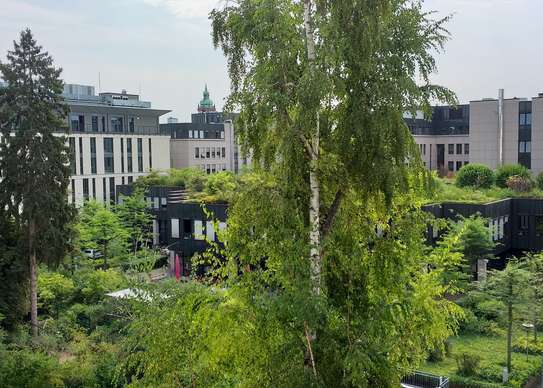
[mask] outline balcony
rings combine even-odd
[[[84,125],[84,130],[74,129],[70,129],[68,132],[72,134],[82,133],[97,134],[113,134],[136,135],[161,135],[159,128],[156,126],[135,126],[132,130],[128,128],[121,129],[111,128],[106,128],[104,131],[101,127],[101,123],[98,127],[90,125]]]

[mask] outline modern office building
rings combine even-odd
[[[420,117],[407,117],[406,122],[421,150],[421,155],[426,166],[432,170],[437,170],[444,174],[457,171],[467,163],[481,163],[493,168],[506,164],[522,164],[536,174],[543,171],[543,93],[531,99],[516,98],[504,99],[504,91],[500,89],[498,98],[487,98],[456,107],[443,106],[435,107],[431,120],[425,120]]]
[[[138,95],[128,94],[124,90],[120,93],[107,92],[96,94],[93,86],[66,84],[63,95],[70,109],[68,120],[69,130],[68,140],[71,154],[71,167],[72,171],[70,201],[78,205],[82,204],[84,200],[95,199],[101,202],[114,202],[116,197],[115,192],[117,185],[128,184],[153,170],[166,170],[170,168],[169,145],[169,137],[161,134],[159,126],[159,117],[169,112],[168,110],[152,109],[150,102],[140,100]]]
[[[434,107],[431,120],[426,120],[420,115],[414,118],[410,117],[406,117],[406,123],[419,146],[422,159],[426,167],[431,170],[437,170],[444,174],[450,171],[457,171],[464,165],[469,163],[470,159],[469,131],[470,109],[469,105],[461,105],[457,107],[442,106]]]
[[[161,133],[170,135],[170,163],[172,168],[180,168],[195,167],[200,168],[209,174],[222,171],[232,171],[237,173],[251,161],[247,158],[242,156],[236,141],[234,125],[235,116],[216,111],[215,105],[211,99],[206,85],[202,99],[198,105],[197,112],[192,114],[190,123],[178,123],[176,118],[168,118],[168,123],[160,125]]]

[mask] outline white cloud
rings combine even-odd
[[[176,16],[183,19],[200,18],[207,18],[209,12],[219,4],[219,0],[143,0],[144,3],[156,7],[163,7]]]

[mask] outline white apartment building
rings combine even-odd
[[[124,90],[120,93],[100,93],[96,95],[92,86],[66,84],[63,95],[70,109],[68,120],[69,129],[68,140],[70,149],[72,175],[70,185],[70,201],[80,206],[86,199],[95,199],[101,202],[114,202],[116,185],[133,183],[138,177],[148,174],[152,170],[166,170],[170,168],[170,153],[169,136],[160,134],[159,117],[171,111],[166,110],[152,109],[150,102],[140,101],[138,95],[128,94]]]

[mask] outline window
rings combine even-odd
[[[138,137],[137,142],[138,161],[138,170],[139,172],[143,172],[143,150],[142,139]]]
[[[125,177],[123,177],[125,176],[121,177],[121,181],[122,185],[125,185]]]
[[[75,202],[75,180],[73,179],[71,179],[71,190],[72,204],[76,203]]]
[[[469,161],[464,161],[463,165],[465,166],[469,164]]]
[[[224,159],[226,157],[225,154],[226,154],[225,149],[225,147],[222,147],[221,151],[221,155]]]
[[[161,209],[164,210],[167,208],[167,198],[165,197],[161,197],[160,199]]]
[[[104,171],[107,173],[113,173],[114,171],[114,165],[113,144],[113,138],[104,138]]]
[[[84,174],[83,161],[83,145],[82,140],[83,140],[80,136],[79,141],[79,150],[80,168],[80,174],[82,175]]]
[[[106,192],[107,194],[106,187],[106,178],[103,178],[103,183],[102,181],[103,187],[102,185],[103,197],[103,203],[105,204],[107,200]]]
[[[456,164],[456,171],[460,170],[462,166],[462,162],[461,161],[457,161]]]
[[[127,180],[128,182],[128,184],[132,184],[133,182],[133,178],[132,176],[128,176]]]
[[[524,230],[528,230],[529,228],[529,216],[527,215],[519,215],[519,229]]]
[[[453,153],[454,155],[454,144],[448,144],[448,154],[452,155]]]
[[[83,181],[83,197],[84,201],[90,200],[89,199],[89,183],[87,178],[84,178]]]
[[[519,152],[522,153],[530,153],[531,151],[531,141],[522,141],[520,142],[519,143]]]
[[[199,147],[195,147],[195,158],[199,158]]]
[[[454,171],[454,163],[453,161],[449,161],[448,164],[448,170],[450,171]]]
[[[224,136],[224,131],[221,131],[221,139],[224,139],[225,135]]]
[[[152,141],[150,137],[148,140],[149,162],[149,168],[152,169]]]
[[[106,120],[105,116],[102,116],[102,132],[106,132],[107,128],[106,130]]]
[[[69,142],[70,164],[71,174],[74,175],[76,174],[76,155],[75,140],[74,136],[69,138]]]
[[[188,239],[192,238],[193,232],[192,224],[192,220],[188,219],[184,219],[183,222],[183,237],[184,239]]]
[[[464,144],[464,153],[465,155],[469,155],[469,143],[465,143],[467,144]]]
[[[499,220],[498,231],[498,235],[499,239],[503,239],[504,237],[504,217],[500,217]]]
[[[214,173],[216,172],[216,164],[212,164],[211,167],[211,172]]]
[[[122,138],[120,139],[121,153],[121,172],[124,173],[125,171],[125,164],[124,157],[125,153],[124,146],[124,139]]]
[[[200,136],[199,136],[202,140],[204,137],[204,131],[199,131]]]
[[[543,217],[541,216],[536,216],[535,219],[535,231],[536,237],[540,238],[541,237],[543,236]]]
[[[426,155],[426,144],[423,144],[423,153],[422,151],[423,155]],[[224,151],[224,148],[223,149]]]
[[[194,220],[194,239],[198,240],[202,240],[204,239],[203,230],[203,222],[200,220]]]
[[[209,174],[211,173],[211,169],[210,164],[207,164],[206,167],[206,173]]]
[[[127,169],[129,173],[133,172],[133,168],[132,149],[132,139],[128,138],[127,140],[126,138],[127,146]]]
[[[193,138],[193,131],[191,130],[188,131],[188,136],[189,138]]]
[[[212,221],[206,221],[206,236],[208,241],[214,241],[215,239],[215,233],[214,226]]]
[[[456,144],[456,154],[460,155],[461,153],[462,155],[462,144]]]
[[[98,129],[99,123],[98,116],[96,115],[92,115],[91,121],[92,131],[94,132],[98,132],[99,128]]]
[[[519,124],[522,125],[531,125],[532,123],[532,114],[530,113],[520,113],[519,118]]]
[[[92,195],[93,199],[96,199],[96,178],[92,178]]]
[[[129,131],[132,133],[134,133],[135,129],[135,124],[134,119],[135,118],[131,117],[129,123]]]
[[[210,158],[210,148],[208,147],[206,147],[206,158]]]
[[[112,116],[111,119],[111,131],[114,132],[122,132],[123,130],[123,117],[121,116]]]
[[[211,147],[211,158],[215,158],[216,154],[215,149],[215,147]]]
[[[85,128],[84,117],[84,115],[72,114],[70,116],[70,129],[75,132],[84,132]]]
[[[160,203],[160,198],[158,197],[153,197],[153,208],[155,209],[159,209]]]
[[[115,202],[115,179],[116,178],[113,177],[109,178],[110,187],[109,188],[110,198],[110,203],[114,204]]]
[[[97,172],[96,150],[96,138],[92,137],[94,138],[90,138],[90,142],[91,162],[91,174],[96,174]]]
[[[172,218],[171,221],[171,237],[174,238],[179,238],[179,219],[177,218]]]

